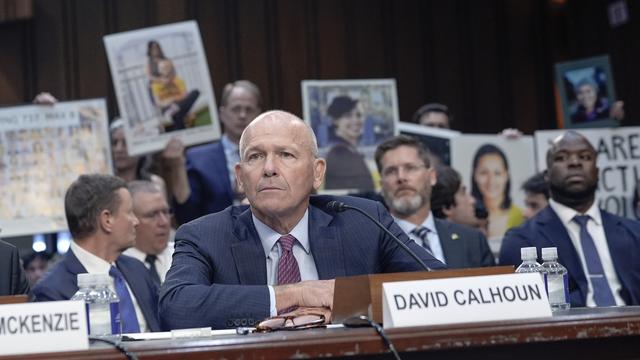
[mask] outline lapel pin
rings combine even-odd
[[[456,233],[452,233],[451,238],[452,240],[456,240],[459,239],[459,235]]]

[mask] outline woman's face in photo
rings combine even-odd
[[[481,157],[474,172],[474,179],[480,191],[485,199],[496,199],[504,196],[504,193],[509,176],[508,172],[502,159],[499,154],[486,154]]]
[[[579,87],[576,95],[578,103],[584,107],[588,109],[594,109],[597,98],[597,92],[592,86],[587,84],[584,84]]]
[[[361,105],[357,104],[355,108],[344,114],[335,121],[335,134],[351,143],[357,143],[363,132],[364,119]]]

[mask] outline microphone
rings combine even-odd
[[[333,201],[328,202],[325,206],[327,210],[338,213],[347,210],[354,210],[365,216],[375,224],[387,234],[407,253],[426,271],[431,271],[421,259],[404,243],[399,239],[392,233],[381,223],[366,212],[360,208],[348,205],[342,202],[333,200]]]

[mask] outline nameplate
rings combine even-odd
[[[12,355],[19,354],[85,350],[89,348],[85,305],[83,301],[56,301],[54,302],[46,302],[19,304],[0,305],[0,355]]]
[[[452,278],[383,283],[383,319],[385,328],[389,328],[505,320],[543,318],[552,316],[542,277],[536,273],[526,273]]]

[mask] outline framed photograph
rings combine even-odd
[[[5,237],[55,232],[66,230],[67,226],[64,207],[64,198],[67,188],[81,174],[95,173],[112,174],[111,156],[106,105],[104,98],[78,101],[60,102],[53,105],[31,105],[0,108],[0,227]]]
[[[615,119],[621,105],[616,102],[615,87],[608,56],[601,56],[570,62],[555,64],[556,76],[556,84],[559,90],[560,99],[562,104],[562,121],[565,128],[606,127],[619,126],[619,121]]]
[[[133,156],[161,150],[172,137],[180,138],[186,146],[214,140],[220,138],[220,126],[217,115],[217,109],[202,41],[195,20],[108,35],[104,40],[121,117],[125,124],[124,130],[129,153]]]
[[[417,138],[426,146],[430,153],[432,166],[444,165],[451,166],[451,139],[460,136],[461,132],[453,130],[430,127],[414,123],[400,122],[398,126],[400,134],[413,136]]]
[[[324,189],[328,191],[342,190],[357,191],[370,191],[379,189],[379,176],[374,159],[374,154],[377,144],[397,134],[397,126],[399,118],[395,79],[368,79],[366,80],[306,80],[302,82],[303,116],[313,129],[318,140],[320,155],[327,160],[327,168]]]
[[[640,127],[620,127],[605,129],[581,129],[577,131],[589,140],[598,153],[597,162],[599,174],[599,185],[595,195],[599,207],[619,216],[640,220],[635,212],[633,200],[635,187],[639,184],[640,174]],[[547,168],[546,159],[546,154],[553,140],[564,133],[564,130],[541,130],[534,133],[536,147],[538,170],[542,171]]]
[[[522,183],[535,173],[534,145],[532,136],[523,136],[518,139],[506,139],[500,135],[470,135],[464,134],[452,139],[452,167],[460,173],[464,184],[476,201],[476,208],[483,209],[487,212],[489,221],[488,230],[488,236],[489,244],[494,254],[498,254],[504,233],[510,228],[517,226],[524,222],[523,210],[524,206],[524,193],[520,188]]]

